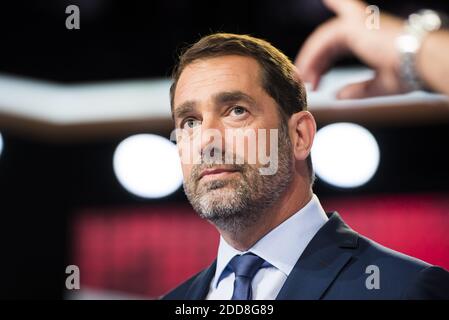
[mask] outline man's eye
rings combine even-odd
[[[231,113],[232,115],[239,116],[244,114],[248,111],[243,107],[239,106],[236,106],[232,108]]]
[[[200,124],[200,121],[199,121],[195,119],[188,119],[184,122],[183,127],[185,129],[191,129]]]

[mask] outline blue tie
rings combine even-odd
[[[251,253],[247,253],[247,254],[235,256],[229,263],[230,267],[235,274],[234,291],[231,300],[252,300],[252,294],[251,283],[253,278],[264,262],[265,260]]]

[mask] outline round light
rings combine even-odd
[[[174,144],[167,139],[157,135],[149,134],[139,134],[127,138],[118,145],[113,156],[113,167],[116,175],[119,181],[126,190],[138,196],[145,198],[158,198],[166,196],[177,190],[182,185],[182,173],[177,148]]]
[[[378,168],[380,157],[379,147],[373,135],[366,129],[358,125],[350,123],[335,123],[322,128],[317,132],[312,149],[312,160],[315,172],[320,178],[330,184],[344,188],[351,188],[360,186],[368,182],[373,176]]]

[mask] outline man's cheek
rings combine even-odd
[[[183,166],[183,168],[191,163],[191,150],[189,147],[188,142],[187,144],[185,139],[181,141],[178,141],[178,152],[182,166]]]
[[[188,164],[182,164],[182,170],[184,178],[184,180],[188,180],[190,177],[192,170],[192,165]]]
[[[235,129],[226,131],[226,137],[225,141],[226,145],[226,163],[239,164],[243,164],[247,163],[252,164],[257,164],[257,131],[253,129],[245,128],[247,129]]]

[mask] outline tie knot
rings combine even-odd
[[[236,277],[240,276],[242,277],[253,278],[257,272],[264,262],[265,260],[256,255],[251,253],[247,253],[243,255],[238,255],[233,258],[229,263],[229,265],[235,274]]]

